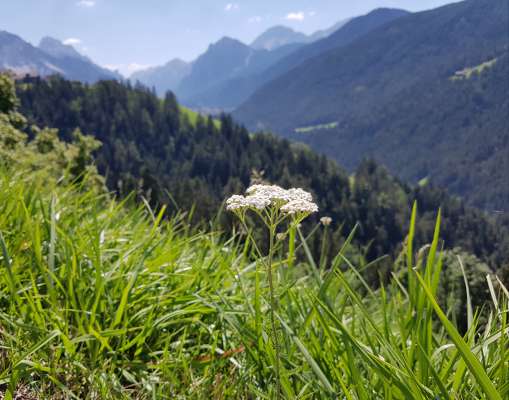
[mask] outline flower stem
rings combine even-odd
[[[295,251],[295,244],[296,228],[293,224],[290,226],[289,233],[289,243],[288,258],[287,265],[288,263],[288,268],[292,268],[294,263]]]
[[[280,367],[280,351],[279,338],[275,316],[278,306],[275,294],[273,278],[272,267],[274,247],[275,231],[275,226],[271,225],[269,228],[269,248],[267,272],[270,295],[270,314],[272,334],[272,339],[275,352],[275,368],[276,390],[276,399],[281,399]]]
[[[320,272],[323,273],[326,267],[327,260],[326,255],[327,255],[328,235],[328,226],[325,226],[324,229],[322,238],[322,242],[320,256]]]

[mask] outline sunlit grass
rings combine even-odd
[[[332,123],[327,123],[311,126],[296,128],[294,132],[302,134],[311,133],[320,130],[328,130],[336,128],[339,125],[338,122],[330,122]]]
[[[163,210],[153,211],[144,206],[134,208],[76,188],[44,188],[22,173],[0,173],[0,390],[9,398],[18,390],[28,391],[41,398],[117,399],[125,398],[148,399],[274,399],[274,353],[267,331],[269,309],[264,264],[240,235],[225,241],[218,233],[191,230],[184,214],[167,220]],[[346,258],[348,239],[336,258],[325,265],[313,258],[301,234],[296,247],[298,261],[289,269],[283,248],[275,256],[279,304],[277,317],[281,324],[281,387],[288,399],[505,399],[509,397],[509,359],[508,322],[509,294],[494,276],[486,277],[494,299],[481,310],[469,308],[467,333],[460,333],[435,300],[441,268],[438,228],[433,243],[426,249],[412,249],[412,229],[405,248],[406,268],[394,267],[392,283],[377,289],[368,286],[355,266]],[[412,225],[419,219],[414,211]]]
[[[191,124],[195,126],[197,122],[200,115],[201,114],[197,112],[190,109],[186,107],[180,106],[180,111],[182,115],[186,116]],[[220,129],[221,125],[221,123],[218,119],[214,119],[214,126],[218,129]]]
[[[455,72],[455,75],[450,79],[454,80],[458,80],[469,79],[475,74],[480,75],[486,70],[494,66],[497,62],[497,58],[487,61],[482,63],[476,66],[470,67],[465,68],[459,71]]]

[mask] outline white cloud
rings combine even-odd
[[[94,0],[81,0],[76,3],[76,4],[81,7],[91,8],[95,6],[96,5],[96,1]]]
[[[235,3],[228,3],[225,7],[225,11],[229,12],[230,11],[238,10],[239,9],[239,5]]]
[[[80,44],[83,42],[80,39],[76,38],[68,38],[63,41],[63,44],[68,45],[75,46]]]
[[[248,19],[249,24],[250,23],[260,23],[262,21],[262,17],[258,16],[255,16]]]
[[[299,12],[292,12],[288,14],[288,15],[284,18],[288,20],[299,21],[303,21],[305,18],[305,13],[301,11]]]

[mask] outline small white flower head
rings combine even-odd
[[[246,194],[251,195],[252,195],[259,192],[267,190],[265,189],[272,186],[269,185],[257,184],[251,186],[246,189]]]
[[[250,196],[265,198],[269,199],[273,204],[279,202],[287,202],[291,200],[290,195],[288,191],[276,185],[261,185],[257,184],[249,187],[245,192]]]
[[[253,208],[258,210],[262,210],[270,205],[270,199],[266,197],[262,196],[249,196],[245,197],[245,203],[246,207],[251,208]]]
[[[332,221],[332,218],[330,217],[323,217],[320,219],[320,223],[321,222],[323,226],[327,226],[331,225]]]
[[[236,211],[246,207],[245,203],[246,199],[244,196],[238,195],[234,195],[227,199],[226,203],[227,207],[226,207],[228,211]]]
[[[302,200],[310,202],[314,202],[313,201],[312,195],[308,192],[300,188],[292,188],[287,191],[291,198],[291,200]]]
[[[281,211],[286,214],[292,215],[301,214],[310,214],[318,212],[318,207],[315,203],[302,199],[297,200],[293,200],[289,202],[282,207],[281,206]]]
[[[270,205],[270,200],[266,198],[259,196],[250,196],[232,195],[226,202],[226,209],[233,212],[240,211],[251,208],[251,209],[255,209],[262,210]]]

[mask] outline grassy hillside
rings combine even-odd
[[[289,137],[306,142],[353,170],[364,157],[373,157],[388,166],[391,172],[408,181],[415,182],[427,177],[438,185],[450,188],[453,193],[463,196],[472,204],[492,210],[504,210],[509,200],[506,154],[509,150],[507,139],[509,105],[506,94],[509,83],[508,78],[508,5],[506,0],[468,0],[432,10],[401,17],[343,47],[317,56],[263,87],[235,112],[234,116],[252,128],[265,128]],[[337,129],[300,133],[299,128],[319,126],[337,123]],[[470,70],[482,73],[469,74],[473,78],[460,80],[456,74]]]
[[[330,258],[327,248],[332,241],[330,219],[321,220],[308,234],[297,225],[301,214],[292,217],[291,226],[278,222],[279,229],[271,228],[268,243],[251,210],[247,219],[240,213],[244,226],[235,221],[230,230],[221,232],[213,221],[204,229],[193,228],[188,213],[168,214],[166,208],[151,208],[147,202],[116,201],[107,193],[90,157],[98,142],[77,132],[69,143],[61,142],[55,130],[32,128],[30,138],[20,130],[26,121],[17,111],[14,86],[4,75],[0,78],[0,270],[0,397],[7,399],[182,399],[307,398],[412,399],[453,398],[503,400],[509,395],[508,291],[487,264],[460,249],[441,251],[440,226],[446,222],[438,215],[437,224],[412,212],[410,227],[386,279],[367,282],[365,277],[379,274],[382,260],[364,264],[358,246],[351,245],[354,237],[371,233],[355,229]],[[423,223],[432,223],[433,242],[422,247],[415,242]],[[371,192],[366,174],[358,174],[352,181],[359,201],[364,190]],[[278,201],[262,212],[273,220],[283,209]],[[378,199],[387,207],[389,198],[378,189]],[[311,243],[318,242],[322,251],[314,257]],[[421,204],[433,192],[419,192]],[[372,163],[364,167],[381,175]],[[376,179],[378,186],[395,181]],[[460,216],[460,225],[469,222]],[[365,199],[374,205],[375,197]],[[324,195],[316,192],[315,201]]]
[[[130,208],[78,187],[43,185],[26,172],[1,170],[0,175],[0,247],[2,251],[0,282],[0,391],[8,397],[16,393],[24,398],[178,399],[275,398],[274,363],[267,318],[268,301],[263,259],[238,235],[225,240],[216,233],[192,231],[183,216],[164,220],[164,210],[151,210],[145,206]],[[330,262],[305,257],[305,242],[298,241],[297,252],[304,257],[290,269],[283,248],[277,250],[277,287],[282,345],[282,388],[285,399],[327,397],[417,399],[433,398],[502,399],[509,395],[507,323],[508,297],[492,274],[488,276],[498,301],[484,304],[483,311],[472,309],[468,332],[462,337],[442,313],[428,291],[435,292],[442,257],[433,258],[436,243],[428,250],[407,248],[409,266],[403,260],[393,266],[394,278],[386,287],[374,290],[366,286],[354,266],[348,263],[348,245]],[[455,271],[456,281],[448,281],[464,292],[459,261],[454,255],[443,267],[445,271]],[[461,301],[457,297],[441,303],[447,313]],[[415,250],[417,270],[429,284],[419,283],[413,266]],[[314,234],[327,241],[327,232],[323,226]],[[487,281],[480,283],[488,291]]]
[[[188,119],[190,123],[195,127],[197,123],[200,116],[200,113],[197,112],[183,106],[179,106],[180,114]],[[220,129],[220,122],[218,119],[214,119],[214,125],[216,129]]]

